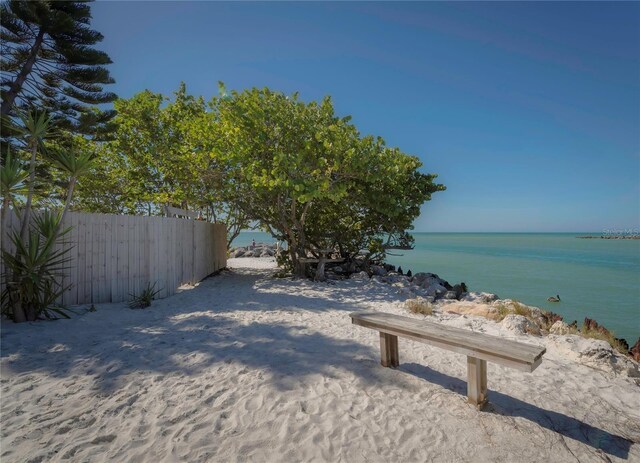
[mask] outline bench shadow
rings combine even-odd
[[[489,389],[488,394],[489,403],[484,407],[483,412],[504,416],[524,418],[540,426],[585,444],[613,456],[624,459],[628,458],[630,448],[633,442],[625,438],[596,427],[565,414],[545,409],[493,390]],[[399,370],[460,394],[466,396],[467,384],[464,380],[444,374],[432,369],[427,366],[415,363],[400,364]]]

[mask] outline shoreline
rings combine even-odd
[[[390,285],[398,285],[403,278],[409,281],[401,284],[410,295],[425,298],[428,303],[440,302],[449,303],[453,300],[470,302],[493,302],[510,305],[517,304],[528,317],[539,325],[539,329],[548,333],[553,322],[563,322],[554,329],[563,333],[578,334],[587,338],[595,338],[605,340],[621,352],[640,362],[640,332],[637,338],[628,339],[624,337],[616,337],[613,332],[592,318],[585,316],[580,329],[577,320],[566,323],[563,315],[512,299],[500,299],[496,294],[476,290],[466,292],[466,284],[463,289],[457,285],[452,285],[434,273],[420,272],[413,275],[403,274],[402,270],[391,264],[374,265],[366,272],[356,258],[355,264],[350,265],[354,268],[344,269],[345,264],[326,264],[326,275],[329,280],[338,280],[346,278],[356,278],[361,279],[365,276],[375,278],[382,278],[386,282],[391,278]],[[277,252],[276,245],[260,242],[253,246],[235,247],[230,250],[230,258],[273,257]],[[495,312],[490,310],[487,318],[492,319],[496,318]],[[541,322],[536,321],[541,317],[546,320]],[[456,292],[455,296],[450,293],[451,289]],[[536,313],[535,317],[530,315],[532,311]],[[487,297],[492,300],[486,301]]]

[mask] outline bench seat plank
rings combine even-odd
[[[541,363],[543,354],[547,351],[544,347],[535,346],[515,341],[431,322],[382,312],[355,312],[350,314],[353,324],[377,330],[382,333],[408,338],[420,342],[432,344],[436,346],[472,357],[508,366],[522,371],[531,372]]]

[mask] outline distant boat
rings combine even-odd
[[[557,296],[555,297],[552,296],[547,299],[548,302],[560,302],[561,300],[559,295],[555,295]]]

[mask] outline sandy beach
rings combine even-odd
[[[616,365],[617,357],[607,357],[594,343],[572,336],[537,336],[514,333],[502,325],[480,317],[437,311],[429,320],[547,347],[541,367],[529,374],[489,363],[489,404],[482,413],[466,403],[466,357],[442,349],[401,339],[399,369],[380,367],[378,332],[352,325],[348,313],[362,308],[416,317],[403,308],[407,295],[382,282],[348,280],[329,283],[273,278],[276,266],[272,258],[229,259],[229,270],[155,303],[147,310],[130,310],[126,304],[98,304],[95,312],[84,312],[70,320],[16,324],[3,320],[1,338],[1,462],[112,461],[143,462],[313,461],[564,462],[640,461],[640,388],[637,380]]]

